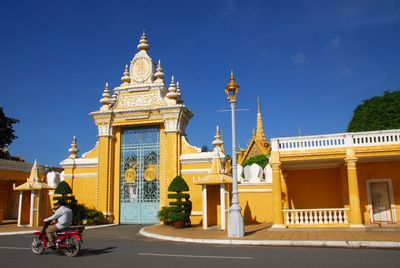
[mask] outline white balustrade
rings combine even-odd
[[[287,209],[283,210],[285,217],[285,224],[289,225],[298,224],[308,225],[317,224],[348,224],[348,214],[349,208],[322,208],[320,209]]]
[[[400,142],[400,130],[389,130],[387,131],[368,132],[354,133],[353,136],[353,142],[355,146],[375,145],[388,144],[399,144]]]
[[[312,149],[331,148],[340,148],[352,146],[366,146],[377,145],[396,144],[400,144],[400,130],[386,130],[382,131],[359,132],[335,134],[312,136],[303,136],[271,139],[272,147],[273,151],[291,151]]]

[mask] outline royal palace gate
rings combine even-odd
[[[158,223],[157,214],[160,204],[159,190],[160,186],[159,179],[159,154],[160,156],[159,128],[135,128],[123,129],[122,134],[121,152],[120,201],[120,224],[137,224]]]

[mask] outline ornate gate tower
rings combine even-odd
[[[157,65],[148,54],[149,45],[144,32],[138,44],[138,51],[124,71],[121,86],[115,87],[111,95],[107,83],[100,101],[102,105],[98,111],[90,113],[98,129],[98,176],[96,184],[96,207],[107,215],[114,218],[116,223],[127,224],[158,223],[157,212],[161,206],[166,205],[166,194],[169,183],[174,177],[180,173],[179,158],[181,151],[182,136],[192,114],[183,103],[179,83],[174,81],[173,76],[168,88],[164,82],[164,74],[159,60]]]

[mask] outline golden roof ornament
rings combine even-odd
[[[108,81],[105,86],[105,88],[102,95],[103,97],[104,98],[100,99],[100,103],[102,103],[104,108],[108,109],[108,107],[111,103],[112,105],[112,99],[110,97],[110,93],[108,87]]]
[[[111,97],[112,104],[114,105],[117,99],[118,90],[116,89],[114,89],[113,94]]]
[[[169,85],[168,89],[168,93],[166,95],[167,98],[172,100],[176,100],[180,97],[180,93],[177,92],[177,88],[175,83],[174,80],[174,76],[172,76],[170,85]]]
[[[122,83],[121,86],[126,86],[130,84],[130,76],[128,66],[127,64],[125,67],[124,73],[123,71],[123,76],[121,78]]]
[[[181,103],[179,104],[183,103],[183,102],[180,86],[179,81],[177,81],[176,86],[176,91],[179,95],[177,98],[177,103]]]
[[[154,73],[154,77],[157,83],[158,80],[159,81],[163,83],[164,83],[164,73],[161,65],[161,61],[159,60],[156,68],[156,72]]]
[[[70,154],[69,159],[74,159],[78,157],[77,154],[79,151],[79,149],[77,147],[77,143],[76,136],[73,136],[73,137],[70,149],[68,151]]]
[[[211,143],[216,147],[221,147],[224,143],[222,139],[219,127],[218,125],[216,128],[216,133],[214,137],[214,141]]]
[[[137,47],[139,51],[144,50],[146,50],[146,52],[149,48],[149,44],[146,36],[144,30],[142,34],[142,35],[139,41],[139,43]]]

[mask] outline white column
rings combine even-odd
[[[36,210],[37,212],[37,224],[39,227],[40,223],[39,221],[40,217],[40,200],[41,202],[40,197],[40,190],[38,190],[38,202]]]
[[[18,216],[18,226],[21,226],[21,218],[22,214],[21,216],[22,209],[23,195],[23,191],[20,191],[19,201]]]
[[[203,209],[203,229],[207,229],[208,225],[207,220],[207,187],[206,185],[202,185],[202,193]]]
[[[221,230],[225,230],[226,226],[226,216],[225,212],[226,208],[225,199],[225,186],[224,184],[220,184],[220,204],[221,226]]]
[[[34,206],[34,202],[35,194],[33,189],[31,192],[30,212],[30,222],[29,226],[32,227],[33,225],[33,220]]]

